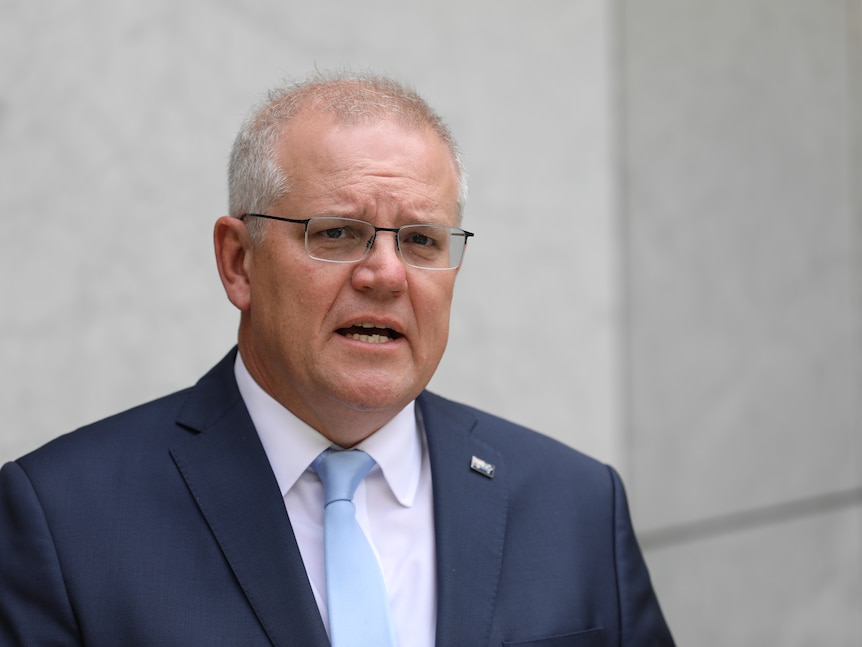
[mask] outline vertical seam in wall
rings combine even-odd
[[[849,233],[853,238],[853,255],[857,285],[855,286],[856,308],[862,309],[862,282],[859,278],[862,274],[862,255],[862,0],[847,0],[845,14],[847,29],[846,69],[848,130],[850,135],[847,155],[848,189],[854,226]],[[857,485],[862,486],[862,447],[856,447],[854,452],[856,457],[855,476]],[[858,547],[855,555],[856,567],[857,587],[862,586],[862,553]],[[857,531],[862,536],[862,514],[857,520]],[[862,635],[862,613],[857,619],[860,624],[857,628]],[[862,354],[857,353],[856,361],[862,363]],[[857,312],[857,316],[862,322],[862,312]],[[857,371],[862,372],[862,367],[857,366]],[[857,437],[856,443],[862,443]]]
[[[636,491],[637,485],[633,456],[634,446],[632,399],[632,312],[630,279],[631,275],[631,251],[629,221],[628,180],[626,150],[627,139],[626,118],[625,14],[624,0],[611,0],[608,4],[607,34],[610,79],[609,83],[611,118],[610,146],[612,159],[611,164],[611,211],[618,237],[616,244],[617,316],[615,332],[618,351],[615,355],[619,413],[619,468],[623,473],[631,491]]]
[[[848,122],[848,148],[846,154],[848,200],[850,205],[852,226],[850,230],[856,279],[855,293],[857,309],[862,309],[862,282],[858,277],[862,276],[862,0],[848,0],[845,6],[846,42],[846,93]],[[856,483],[862,486],[862,460],[858,450],[855,468]],[[855,358],[862,365],[862,353]],[[857,316],[862,322],[862,312],[857,312]],[[862,366],[857,366],[857,370],[862,374]],[[862,339],[862,327],[859,332]]]

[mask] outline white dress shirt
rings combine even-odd
[[[415,404],[411,402],[391,421],[356,446],[369,454],[378,463],[359,486],[354,496],[357,521],[365,533],[380,562],[391,606],[392,618],[398,644],[402,647],[433,647],[436,627],[436,565],[430,464],[425,437]],[[333,444],[273,399],[253,380],[238,352],[235,367],[237,383],[279,485],[316,601],[325,625],[329,632],[323,540],[323,489],[319,477],[309,466],[319,454]]]

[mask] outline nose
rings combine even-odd
[[[407,271],[397,247],[396,232],[384,231],[378,231],[370,243],[371,247],[364,259],[357,263],[352,276],[352,283],[355,288],[363,291],[374,290],[387,293],[397,293],[407,290]],[[387,239],[392,236],[391,242]]]

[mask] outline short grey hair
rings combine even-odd
[[[467,181],[460,151],[451,132],[436,112],[412,89],[390,78],[371,74],[319,73],[307,79],[273,89],[262,103],[257,106],[243,124],[234,141],[229,164],[229,214],[236,218],[245,213],[265,213],[270,206],[290,191],[290,181],[278,163],[275,148],[279,136],[288,122],[306,109],[332,114],[343,123],[352,124],[389,119],[410,128],[431,128],[450,151],[459,180],[458,209],[458,222],[462,217],[467,196]],[[252,219],[248,224],[253,239],[258,242],[262,239],[264,222],[260,219]]]

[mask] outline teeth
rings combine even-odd
[[[371,335],[357,334],[355,333],[346,335],[348,338],[368,343],[383,343],[391,341],[389,337],[385,335],[375,334]],[[374,327],[372,326],[361,326],[364,327]]]

